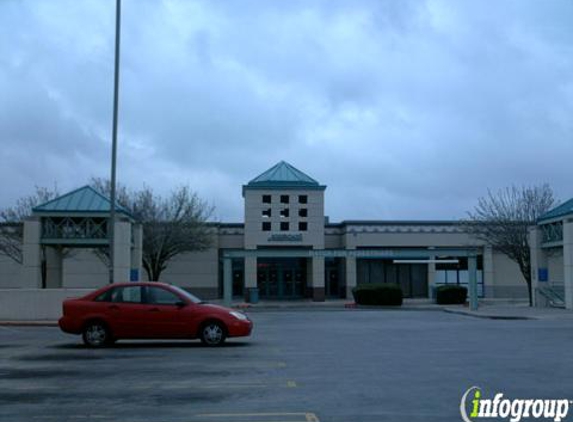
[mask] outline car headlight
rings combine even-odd
[[[247,316],[244,314],[239,312],[233,311],[231,311],[230,314],[236,318],[240,320],[248,320]]]

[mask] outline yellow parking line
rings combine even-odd
[[[297,420],[291,422],[320,422],[316,414],[308,412],[304,413],[288,412],[275,413],[273,412],[269,412],[265,413],[237,413],[207,414],[201,414],[195,415],[196,417],[210,419],[217,419],[224,418],[226,422],[242,422],[234,418],[250,418],[248,422],[288,422],[284,420],[274,419],[277,417],[301,417],[302,419],[295,418]],[[265,421],[258,418],[272,418],[272,421]]]

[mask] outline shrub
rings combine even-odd
[[[462,286],[456,285],[443,285],[436,288],[436,304],[463,304],[466,302],[467,294],[467,288]]]
[[[403,299],[402,291],[400,286],[396,284],[384,283],[363,284],[353,288],[352,292],[356,303],[363,305],[397,306],[401,306]]]

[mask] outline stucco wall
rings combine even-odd
[[[563,250],[562,247],[558,249],[552,249],[550,254],[548,252],[547,260],[548,274],[548,278],[549,282],[556,284],[563,284],[564,280]]]
[[[80,288],[93,289],[101,287],[108,283],[109,275],[109,271],[106,265],[89,249],[78,249],[73,251],[71,256],[66,257],[63,261],[63,288]]]
[[[0,288],[16,288],[22,286],[21,280],[22,272],[22,265],[7,257],[0,255]]]
[[[509,259],[506,255],[498,252],[493,252],[493,259],[494,283],[495,284],[486,286],[486,297],[505,298],[527,298],[528,296],[527,285],[524,278],[521,273],[517,264]]]
[[[167,268],[161,275],[160,281],[171,283],[186,288],[206,298],[211,298],[218,290],[219,258],[218,251],[215,247],[206,251],[201,252],[181,254],[170,261]]]
[[[320,190],[297,189],[289,190],[274,190],[250,189],[246,188],[244,193],[245,199],[245,242],[244,247],[248,249],[254,249],[258,246],[310,246],[321,250],[324,246],[324,191]],[[275,241],[269,240],[270,235],[297,234],[302,236],[302,241],[291,242]],[[279,225],[282,221],[290,223],[290,231],[280,231]],[[262,231],[262,223],[267,221],[272,223],[272,231]],[[308,223],[308,231],[298,231],[298,223],[304,221]],[[307,204],[299,204],[298,199],[299,194],[307,196],[308,200]],[[290,199],[289,204],[281,204],[280,195],[288,195]],[[269,204],[262,202],[263,195],[271,195],[273,203]],[[289,218],[280,217],[280,210],[289,208]],[[301,208],[307,209],[308,217],[299,217],[298,212]],[[271,218],[262,217],[262,211],[271,208]]]
[[[62,314],[62,303],[66,298],[83,296],[91,291],[83,289],[0,289],[0,320],[15,320],[19,321],[36,320],[56,320],[60,318]]]

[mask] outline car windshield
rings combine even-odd
[[[179,293],[189,299],[191,302],[196,304],[203,303],[203,301],[192,294],[181,288],[177,286],[171,285],[170,287],[174,289]]]

